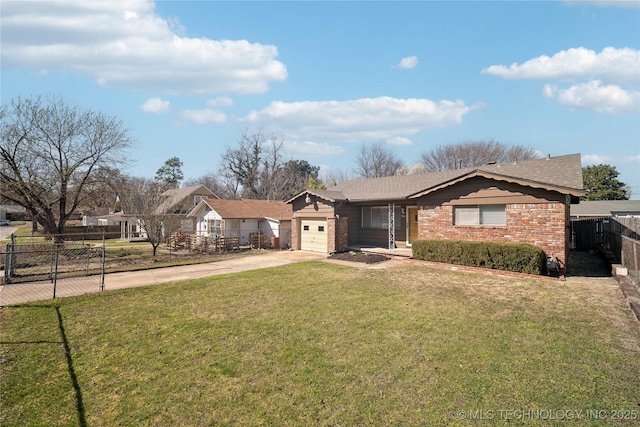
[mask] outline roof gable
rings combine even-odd
[[[165,200],[156,208],[156,213],[163,214],[171,211],[175,207],[181,205],[187,198],[195,196],[201,196],[213,198],[219,198],[213,192],[203,185],[197,185],[195,186],[176,188],[167,190],[161,195],[165,196]]]
[[[512,182],[537,188],[543,188],[574,196],[580,196],[584,194],[582,181],[582,168],[579,154],[569,155],[509,163],[484,165],[479,167],[453,170],[422,174],[406,175],[367,179],[359,179],[347,181],[330,188],[327,192],[343,194],[344,199],[352,202],[382,200],[400,200],[417,197],[476,176],[483,176],[491,179]]]
[[[198,212],[206,205],[208,206],[224,219],[262,219],[285,220],[291,220],[292,214],[291,207],[282,201],[276,201],[245,199],[234,200],[218,199],[212,199],[203,199],[189,214],[190,217],[197,216]]]

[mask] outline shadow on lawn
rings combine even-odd
[[[65,330],[62,316],[60,312],[59,305],[55,307],[58,320],[60,333],[63,343],[69,374],[75,391],[76,399],[76,406],[78,414],[79,426],[86,426],[85,410],[83,400],[82,392],[74,369],[72,356]]]
[[[48,340],[30,341],[0,342],[0,344],[7,345],[40,344],[53,344],[57,345],[62,344],[64,349],[67,366],[71,381],[75,392],[76,400],[76,407],[78,414],[78,421],[80,426],[85,427],[87,426],[85,415],[85,411],[82,393],[75,371],[71,351],[65,330],[63,319],[59,306],[55,305],[37,305],[35,306],[30,306],[27,308],[42,308],[47,309],[54,308],[56,312],[60,334],[62,341],[46,341]]]

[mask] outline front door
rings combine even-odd
[[[407,207],[408,231],[408,244],[411,244],[414,240],[418,239],[418,211],[417,207]]]

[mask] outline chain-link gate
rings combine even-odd
[[[53,242],[33,241],[18,241],[12,234],[10,243],[5,247],[2,281],[0,285],[0,306],[12,305],[32,301],[45,300],[59,297],[77,295],[104,290],[105,252],[104,240],[99,243],[91,243],[68,241]]]

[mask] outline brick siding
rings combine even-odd
[[[336,252],[336,230],[337,222],[335,217],[333,218],[327,218],[327,252],[332,253]]]
[[[349,239],[349,218],[341,216],[338,219],[338,230],[336,238],[337,240],[336,251],[339,252],[347,250]]]
[[[294,250],[300,250],[300,239],[299,235],[300,231],[299,218],[294,217],[291,221],[291,249]]]
[[[568,253],[568,207],[560,202],[535,204],[531,203],[506,205],[506,226],[453,226],[453,206],[420,206],[418,214],[418,234],[420,239],[440,239],[474,241],[512,242],[532,244],[544,250],[547,255],[552,255],[558,258],[561,267],[565,266]]]

